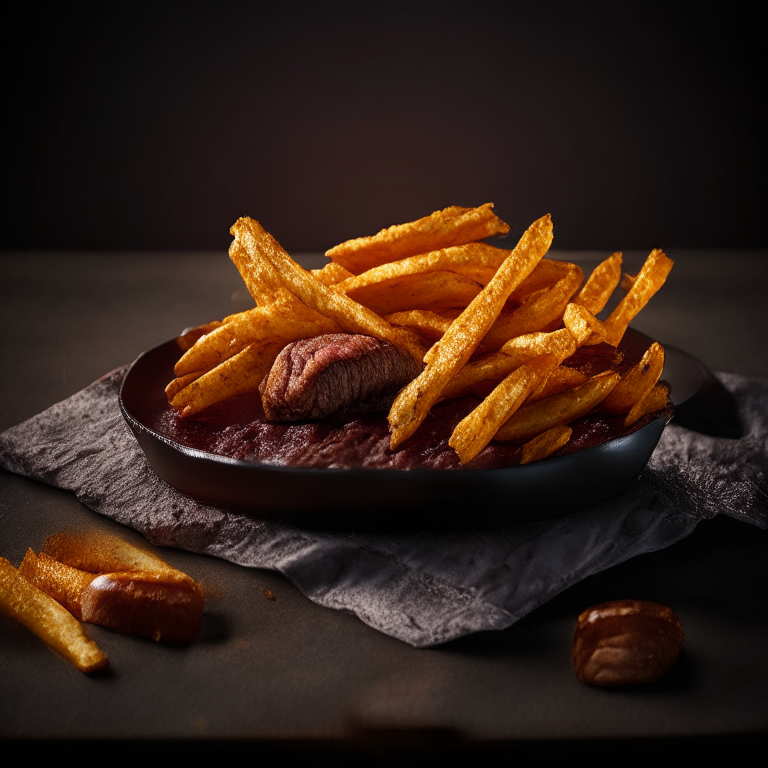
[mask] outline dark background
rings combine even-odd
[[[28,8],[3,25],[4,91],[2,249],[226,249],[230,224],[241,214],[257,218],[291,251],[319,250],[453,204],[469,206],[491,201],[516,235],[545,212],[553,213],[556,248],[603,249],[698,247],[765,247],[759,184],[766,163],[757,120],[764,93],[756,12],[734,3],[389,3],[385,5],[285,4],[276,9],[253,3],[117,3],[89,8],[76,4]]]

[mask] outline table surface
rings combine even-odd
[[[256,739],[262,744],[309,745],[317,749],[378,744],[477,749],[487,746],[556,745],[588,749],[616,738],[651,744],[661,738],[682,738],[688,745],[755,738],[768,727],[768,533],[723,516],[701,523],[690,537],[666,550],[641,556],[579,583],[507,630],[477,634],[430,650],[418,650],[369,628],[355,617],[316,606],[280,575],[177,550],[162,550],[160,555],[204,584],[207,597],[203,639],[187,648],[168,647],[92,627],[92,635],[110,656],[111,671],[104,676],[86,677],[59,659],[23,627],[0,616],[0,739]],[[0,346],[4,374],[0,380],[0,430],[30,417],[182,330],[249,306],[247,292],[225,253],[23,253],[0,253]],[[693,354],[712,369],[768,378],[764,287],[768,282],[768,252],[669,250],[676,264],[667,284],[637,319],[636,328]],[[578,684],[570,667],[569,654],[576,615],[592,604],[623,597],[654,600],[674,607],[686,630],[685,648],[675,668],[665,679],[643,689],[606,691]],[[39,551],[47,535],[62,530],[108,530],[138,542],[138,535],[87,509],[71,494],[0,470],[0,554],[18,565],[28,546]],[[589,267],[608,254],[554,253]],[[624,254],[628,272],[641,263],[644,253]],[[322,256],[307,254],[298,259],[307,266],[322,264]]]

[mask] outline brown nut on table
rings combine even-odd
[[[204,607],[204,597],[201,589],[191,578],[181,573],[153,573],[132,571],[100,574],[82,591],[81,608],[83,621],[103,626],[123,633],[168,643],[187,643],[196,640],[201,632]]]
[[[582,682],[597,686],[608,687],[649,683],[658,679],[668,672],[675,662],[683,645],[683,628],[677,616],[669,607],[653,602],[626,599],[605,603],[587,609],[579,616],[574,636],[571,659],[577,678]]]

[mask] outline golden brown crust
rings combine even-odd
[[[53,598],[78,619],[82,621],[81,602],[83,590],[96,578],[95,574],[87,572],[59,562],[42,552],[38,556],[29,548],[19,568],[19,572],[32,584]]]
[[[200,635],[204,605],[203,593],[193,580],[186,581],[156,573],[124,572],[101,574],[83,592],[81,602],[83,620],[127,634],[143,637],[162,642],[183,643],[194,641]]]
[[[683,627],[671,608],[655,602],[625,599],[601,604],[588,609],[579,616],[573,640],[571,659],[577,678],[582,682],[601,687],[611,687],[651,683],[666,674],[675,663],[683,644]]]
[[[82,536],[60,533],[47,537],[45,551],[36,557],[45,561],[55,560],[57,580],[76,582],[69,591],[70,602],[76,602],[78,615],[86,622],[98,624],[120,632],[167,642],[190,642],[199,635],[204,607],[204,597],[200,586],[188,575],[175,569],[156,555],[109,534],[93,533]]]
[[[492,202],[475,208],[450,207],[413,222],[389,227],[372,236],[359,238],[344,242],[327,251],[325,255],[357,275],[375,266],[451,246],[461,245],[490,237],[508,234],[509,226],[495,215]]]
[[[4,614],[22,623],[55,651],[81,671],[87,673],[94,672],[104,668],[108,662],[107,656],[86,634],[78,620],[50,596],[32,584],[4,558],[0,558],[0,614]]]

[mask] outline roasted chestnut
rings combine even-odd
[[[585,610],[578,618],[573,641],[571,661],[577,677],[581,682],[603,687],[609,687],[650,683],[665,675],[675,663],[683,644],[683,628],[677,616],[669,607],[654,602],[626,599],[600,604]]]

